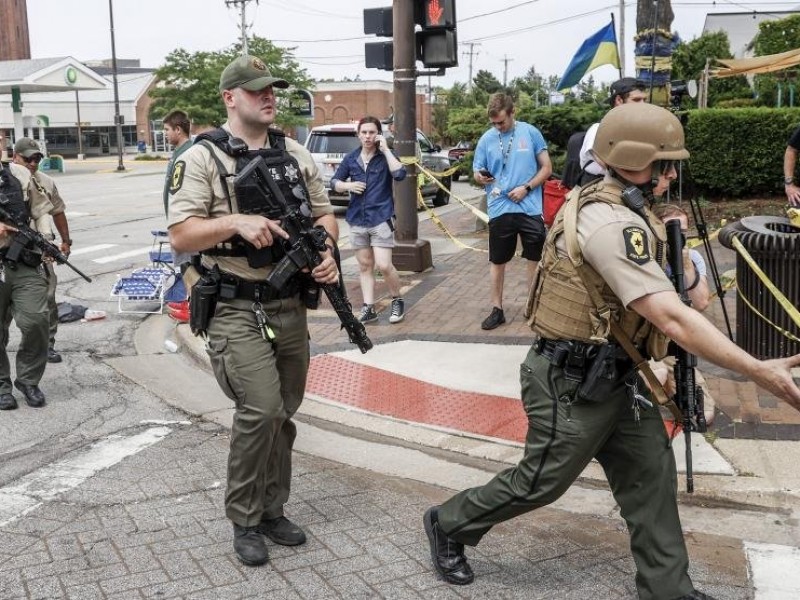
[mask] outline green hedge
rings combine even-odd
[[[730,109],[709,109],[687,111],[685,123],[686,143],[691,155],[688,162],[691,180],[694,184],[697,192],[712,196],[747,196],[783,193],[783,158],[789,137],[795,128],[800,125],[800,108],[734,108]]]

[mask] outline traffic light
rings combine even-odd
[[[395,35],[414,35],[416,61],[421,61],[426,68],[446,68],[458,65],[455,0],[403,0],[413,1],[414,21],[422,29],[418,31],[393,32],[393,10],[391,6],[364,10],[364,33],[391,38]],[[393,41],[365,43],[365,63],[368,68],[375,68],[393,71]]]
[[[393,37],[393,27],[392,6],[379,8],[363,10],[364,26],[364,33],[385,37]],[[390,40],[386,42],[375,42],[365,43],[365,67],[370,68],[376,68],[389,71],[393,70],[393,44]]]
[[[458,66],[455,0],[415,0],[415,22],[421,26],[421,31],[416,32],[417,59],[421,61],[425,67],[434,68],[444,68]]]

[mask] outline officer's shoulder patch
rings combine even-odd
[[[626,257],[630,260],[641,265],[650,261],[651,257],[649,253],[649,245],[646,231],[640,227],[631,226],[623,229],[623,235],[625,246]]]
[[[171,195],[176,193],[181,189],[183,181],[186,165],[185,161],[179,159],[173,166],[169,192]]]

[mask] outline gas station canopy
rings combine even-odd
[[[65,91],[74,90],[89,90],[104,89],[108,87],[108,81],[72,57],[48,58],[5,61],[0,61],[0,94]]]

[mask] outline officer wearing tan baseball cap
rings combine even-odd
[[[240,87],[249,91],[258,91],[270,86],[283,89],[289,88],[289,84],[286,80],[272,76],[267,66],[260,58],[249,55],[243,55],[231,62],[223,71],[221,75],[219,88],[220,92]]]
[[[27,137],[22,137],[14,144],[14,153],[21,156],[26,159],[31,159],[33,156],[38,154],[40,159],[43,155],[43,152],[35,140]]]

